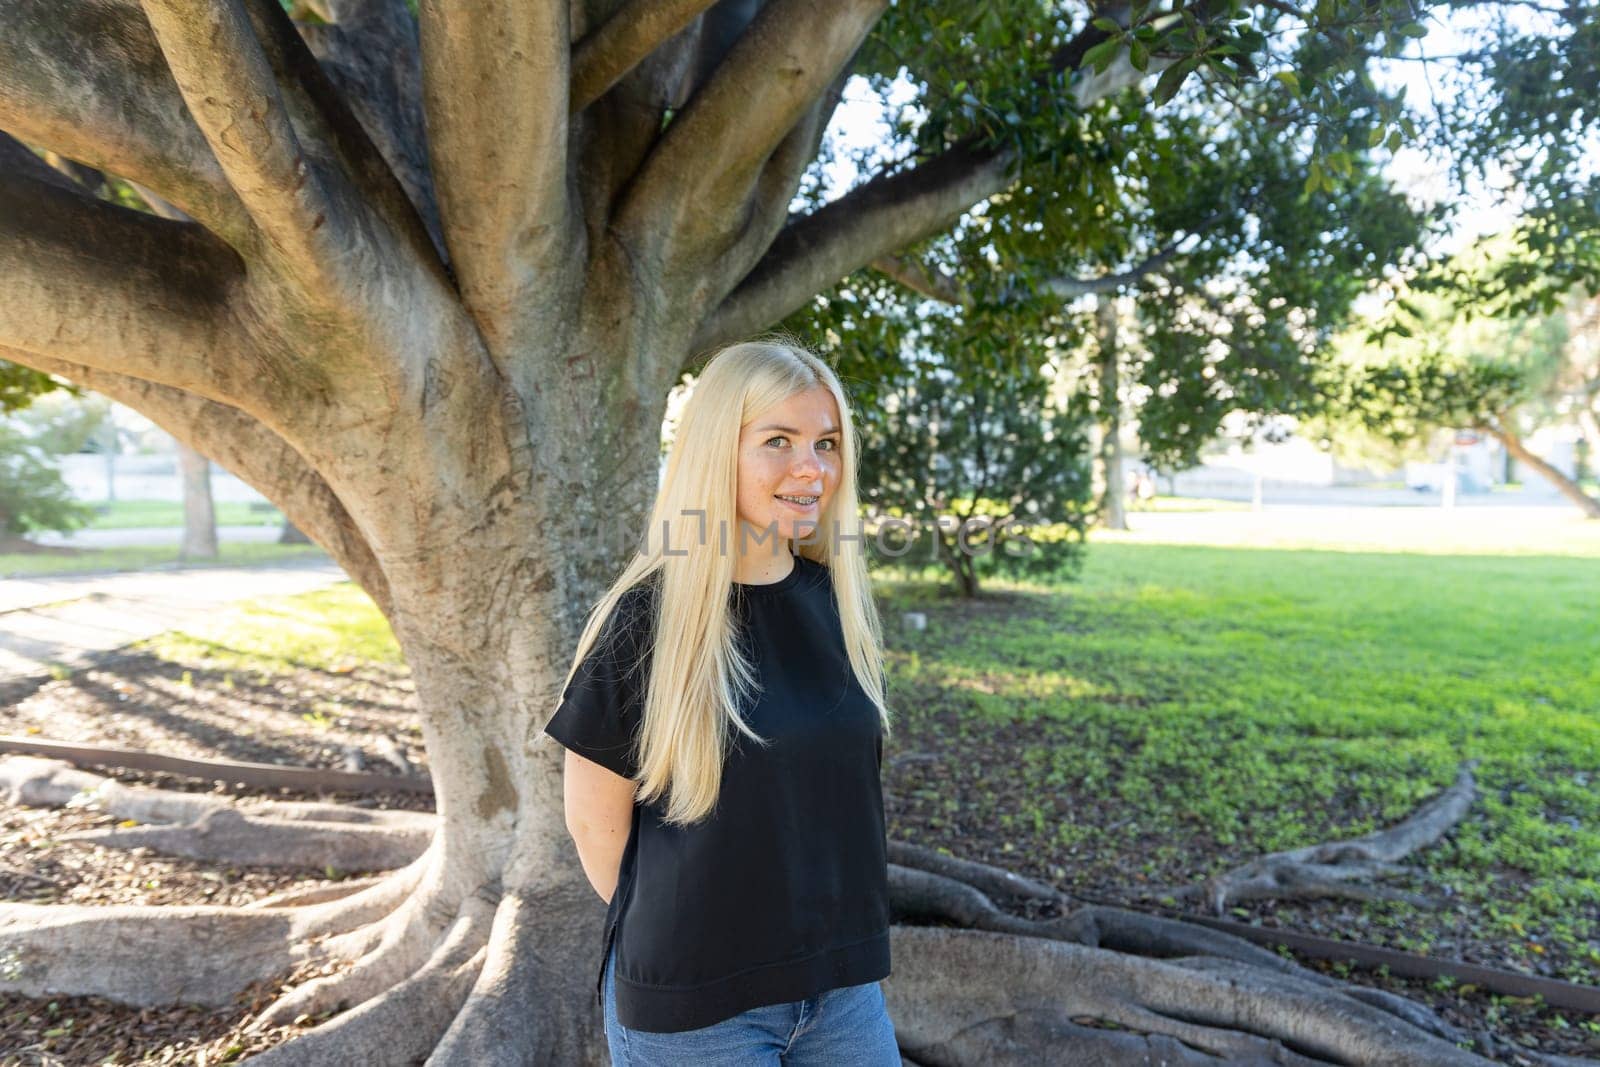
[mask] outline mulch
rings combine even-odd
[[[287,666],[269,673],[227,671],[205,661],[173,662],[143,653],[111,656],[69,677],[0,685],[0,733],[134,747],[174,755],[341,768],[351,747],[364,748],[380,771],[372,737],[392,736],[418,768],[427,767],[405,668],[359,663],[332,670]],[[1154,837],[1131,828],[1098,835],[1092,844],[1062,850],[1047,833],[1036,837],[999,823],[997,813],[1039,804],[1038,790],[1019,772],[1023,748],[1070,740],[1053,734],[1060,724],[1021,720],[977,731],[952,713],[936,711],[902,720],[885,751],[885,791],[890,836],[1018,871],[1061,888],[1115,899],[1126,895],[1127,871],[1140,869]],[[329,880],[299,869],[239,868],[60,840],[67,832],[106,824],[110,818],[88,809],[30,809],[0,804],[0,899],[42,904],[245,904],[290,888],[327,884]],[[231,1062],[292,1037],[297,1026],[246,1035],[242,1026],[282,991],[318,973],[312,967],[275,981],[256,984],[225,1009],[182,1007],[134,1009],[94,997],[30,998],[0,993],[0,1067],[79,1064],[211,1064]],[[1419,1000],[1467,1032],[1490,1030],[1500,1042],[1497,1062],[1531,1065],[1516,1047],[1576,1056],[1600,1054],[1600,1037],[1548,1009],[1469,989],[1437,990],[1428,983],[1352,969],[1347,979]],[[1346,901],[1245,904],[1250,922],[1391,945],[1395,932]],[[1459,916],[1443,916],[1454,958],[1525,970]],[[1051,801],[1076,821],[1112,827],[1120,817],[1110,801],[1097,800],[1094,790],[1063,789]],[[281,799],[325,799],[411,809],[428,809],[432,798],[407,794],[316,797],[282,791]],[[130,782],[183,790],[232,792],[221,786],[160,774],[101,771]],[[1183,881],[1186,872],[1173,868],[1148,876],[1157,883]]]

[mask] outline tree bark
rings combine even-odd
[[[1509,456],[1540,474],[1559,490],[1561,494],[1576,504],[1588,519],[1600,519],[1600,501],[1588,496],[1578,484],[1555,467],[1529,450],[1517,435],[1499,425],[1485,425],[1480,428],[1500,441]]]
[[[1127,530],[1126,494],[1121,443],[1120,360],[1117,313],[1114,294],[1100,294],[1096,300],[1096,315],[1099,377],[1098,408],[1101,439],[1097,461],[1102,473],[1103,493],[1101,507],[1102,526],[1112,530]]]

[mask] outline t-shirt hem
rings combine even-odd
[[[869,938],[799,959],[743,972],[718,981],[690,988],[641,985],[614,974],[618,1021],[626,1028],[645,1032],[668,1033],[704,1028],[755,1007],[809,999],[826,990],[882,980],[890,974],[890,936],[887,928]]]

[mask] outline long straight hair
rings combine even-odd
[[[848,400],[833,368],[803,345],[786,336],[769,336],[726,346],[707,360],[681,410],[677,431],[639,549],[589,614],[563,688],[569,684],[623,595],[645,581],[657,582],[650,622],[648,682],[639,737],[635,800],[649,804],[666,795],[664,821],[684,826],[713,813],[720,791],[724,758],[735,730],[765,746],[738,711],[759,681],[740,648],[731,602],[738,550],[722,550],[741,536],[737,510],[738,451],[742,427],[794,394],[822,386],[832,393],[840,413],[841,479],[811,538],[785,539],[790,550],[829,568],[851,670],[878,712],[887,737],[891,719],[884,699],[882,629],[873,598],[862,544],[857,485],[858,444]]]

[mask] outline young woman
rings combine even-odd
[[[871,597],[857,519],[856,442],[845,395],[830,366],[792,341],[733,344],[706,363],[685,406],[641,549],[588,617],[560,706],[544,730],[565,747],[565,817],[591,884],[609,905],[597,991],[614,1065],[801,1065],[897,1067],[901,1061],[879,981],[890,974],[886,842],[879,770],[889,716],[883,698],[881,628]]]

